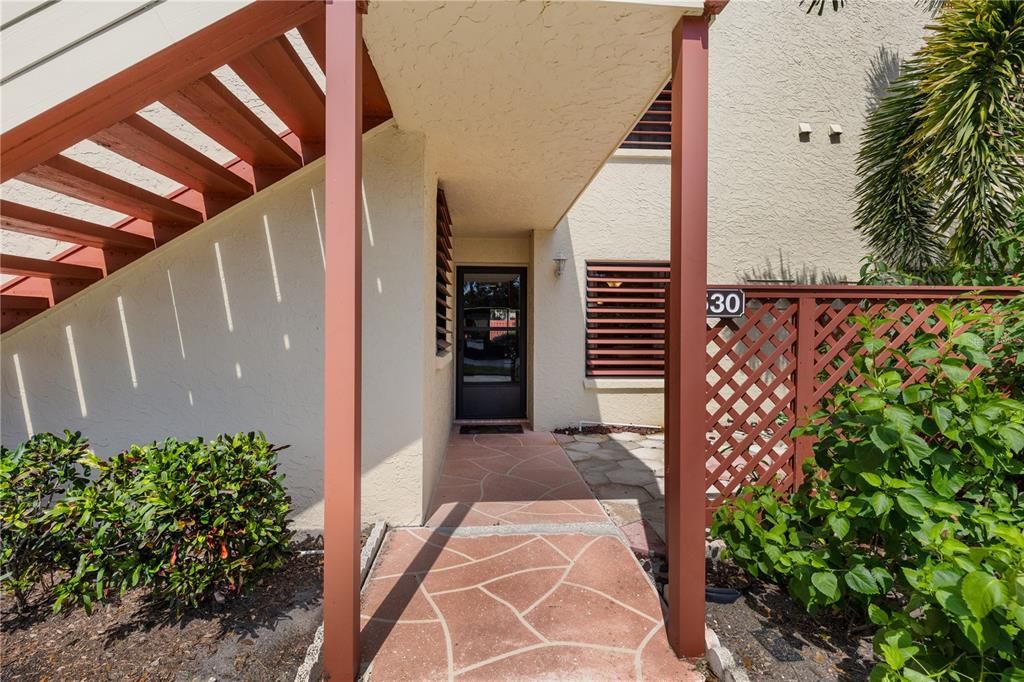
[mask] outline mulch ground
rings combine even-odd
[[[707,586],[739,590],[741,597],[731,604],[706,603],[706,621],[752,680],[811,682],[860,682],[867,680],[874,663],[870,632],[860,620],[853,620],[845,613],[830,613],[812,617],[784,590],[772,584],[753,579],[744,571],[728,561],[709,561],[705,565]],[[668,567],[664,555],[639,554],[637,558],[663,596],[668,585]]]
[[[26,614],[15,613],[12,599],[5,598],[0,613],[0,650],[3,654],[2,681],[136,680],[141,681],[179,680],[269,682],[291,682],[322,619],[322,554],[294,555],[281,569],[265,575],[241,598],[187,611],[179,618],[166,607],[152,603],[147,590],[131,590],[119,601],[94,609],[91,617],[81,608],[52,616],[48,605],[42,603]],[[316,549],[323,546],[309,539],[295,549]]]
[[[825,681],[850,682],[867,680],[874,663],[870,630],[863,627],[863,621],[851,619],[845,612],[822,614],[816,617],[811,616],[783,589],[771,584],[751,579],[747,574],[728,562],[706,563],[708,586],[729,587],[740,590],[742,597],[732,604],[706,603],[706,622],[753,679],[811,682]]]

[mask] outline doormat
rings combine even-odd
[[[522,425],[463,425],[460,429],[460,434],[466,435],[495,434],[519,434],[524,432]]]

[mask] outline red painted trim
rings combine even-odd
[[[102,270],[95,268],[69,264],[8,254],[0,254],[0,271],[4,274],[38,277],[49,279],[66,279],[99,280],[103,275]]]
[[[243,198],[252,194],[251,184],[213,160],[142,117],[136,114],[92,136],[92,141],[120,155],[188,187],[210,194],[222,194],[234,197]]]
[[[286,37],[280,36],[231,62],[230,66],[247,84],[303,142],[323,142],[325,134],[325,96]]]
[[[263,43],[315,17],[324,7],[320,0],[254,2],[37,116],[0,136],[0,146],[3,150],[0,181],[6,181],[43,162],[76,143],[135,113],[167,93],[178,90]]]
[[[7,230],[62,241],[66,241],[96,248],[114,248],[140,250],[148,250],[154,247],[153,241],[144,237],[93,223],[46,211],[5,200],[0,200],[0,226]]]
[[[666,365],[666,519],[670,590],[667,629],[670,644],[678,656],[695,657],[704,655],[705,429],[706,352],[707,222],[708,101],[708,18],[683,16],[672,33],[673,57],[670,250],[671,260],[667,333],[669,352]]]
[[[354,2],[334,2],[326,7],[326,60],[330,80],[327,90],[327,161],[325,177],[325,237],[326,243],[324,369],[324,623],[323,666],[326,679],[356,679],[360,663],[359,629],[360,586],[359,565],[361,502],[361,340],[362,219],[361,188],[362,151],[362,18]]]
[[[193,209],[64,156],[58,155],[20,175],[19,180],[147,221],[194,227],[203,221],[203,214]]]
[[[178,90],[160,96],[161,103],[229,150],[256,167],[295,169],[302,165],[299,155],[286,144],[244,103],[240,100],[214,75],[208,74]]]

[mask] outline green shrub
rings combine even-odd
[[[286,518],[291,504],[277,470],[277,450],[262,434],[251,433],[182,442],[172,439],[144,446],[135,446],[105,462],[94,456],[88,464],[98,472],[95,485],[69,496],[55,507],[53,515],[86,530],[78,537],[81,558],[72,575],[57,587],[55,611],[67,603],[81,603],[89,610],[93,601],[138,585],[151,586],[154,595],[179,607],[196,605],[210,597],[219,600],[238,594],[254,574],[283,565],[291,536]]]
[[[840,385],[827,409],[793,434],[815,436],[814,456],[805,465],[806,480],[793,495],[779,494],[768,488],[748,488],[716,514],[712,531],[724,540],[733,558],[753,575],[788,585],[791,594],[813,612],[859,607],[878,628],[874,642],[880,662],[872,672],[872,680],[983,679],[1020,680],[1024,667],[1024,404],[1002,393],[988,375],[972,379],[969,365],[991,366],[983,333],[992,321],[959,307],[939,306],[935,312],[949,327],[941,338],[922,332],[901,352],[882,354],[886,343],[874,334],[882,322],[860,318],[864,354],[856,360],[856,372],[864,385]],[[923,376],[910,379],[913,369]]]
[[[82,488],[86,482],[86,471],[80,460],[88,454],[88,444],[79,433],[64,432],[64,438],[48,433],[35,435],[14,449],[0,448],[0,581],[4,590],[13,593],[21,608],[25,608],[27,593],[40,577],[55,569],[71,554],[67,534],[51,527],[48,511],[59,497]]]

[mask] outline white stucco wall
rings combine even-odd
[[[275,442],[292,446],[281,454],[298,528],[318,528],[322,521],[323,221],[323,164],[320,160],[6,334],[2,346],[2,439],[10,447],[32,431],[82,430],[100,453],[111,453],[136,441],[262,429]],[[436,468],[441,430],[446,436],[450,410],[443,406],[451,388],[434,375],[433,299],[414,295],[433,274],[433,175],[427,171],[423,136],[385,127],[366,137],[364,149],[364,364],[363,409],[364,519],[418,523],[425,504],[425,460]],[[423,349],[430,347],[430,367]],[[425,458],[424,432],[429,435]]]
[[[918,47],[931,14],[924,3],[857,0],[834,13],[828,6],[823,16],[807,15],[797,2],[733,0],[711,27],[709,113],[709,281],[729,284],[770,259],[777,264],[779,250],[795,270],[805,266],[855,280],[864,251],[853,225],[856,154],[864,118],[878,96],[884,74],[893,75],[897,57],[908,58]],[[599,172],[555,230],[534,232],[535,327],[534,370],[534,421],[537,428],[564,426],[583,420],[648,424],[662,424],[663,406],[660,382],[603,379],[599,388],[584,386],[584,338],[585,262],[589,259],[667,259],[670,177],[668,152],[634,152],[622,149]],[[551,259],[560,252],[569,258],[563,278],[555,279]],[[801,141],[797,132],[800,121],[812,126],[809,142]],[[844,130],[838,141],[830,140],[827,127],[834,122]]]

